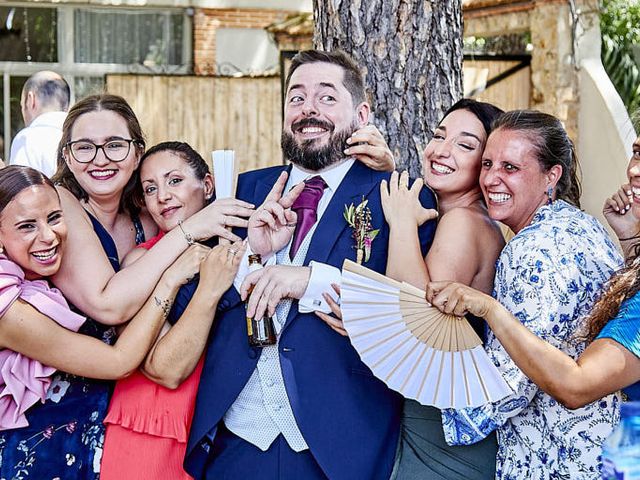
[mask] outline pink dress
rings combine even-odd
[[[174,480],[191,479],[182,467],[198,386],[203,365],[203,356],[190,376],[175,390],[168,389],[150,380],[139,371],[124,379],[117,382],[105,420],[106,432],[100,479],[105,480],[120,480],[124,479],[151,480],[162,478]],[[138,247],[149,249],[162,237],[162,233]]]

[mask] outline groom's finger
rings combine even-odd
[[[304,182],[301,182],[295,186],[281,198],[279,202],[282,207],[286,209],[286,208],[290,208],[303,190],[305,185]]]
[[[271,190],[265,199],[264,203],[271,201],[278,201],[281,197],[287,182],[288,177],[288,173],[286,171],[281,173]]]

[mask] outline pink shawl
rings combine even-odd
[[[29,425],[24,412],[39,400],[43,402],[51,380],[50,376],[57,370],[9,349],[0,349],[0,430],[24,427]],[[45,280],[26,281],[22,269],[4,255],[0,255],[0,319],[18,297],[30,304],[43,314],[70,330],[77,331],[84,322],[85,318],[71,311],[65,299],[57,289],[49,287]]]

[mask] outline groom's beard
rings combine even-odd
[[[292,133],[283,130],[281,138],[281,146],[285,158],[300,167],[307,170],[314,171],[320,171],[340,161],[345,158],[344,150],[347,146],[346,141],[358,127],[358,123],[354,121],[352,125],[347,129],[337,132],[333,130],[334,126],[330,123],[311,118],[292,124],[292,131],[308,126],[319,126],[325,128],[331,132],[328,142],[324,146],[316,147],[317,139],[313,139],[305,140],[300,143],[297,141]]]

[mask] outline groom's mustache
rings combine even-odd
[[[314,118],[307,118],[293,123],[292,122],[291,129],[294,133],[295,132],[307,127],[317,127],[325,129],[329,132],[333,132],[335,128],[334,124],[330,122],[321,120]]]

